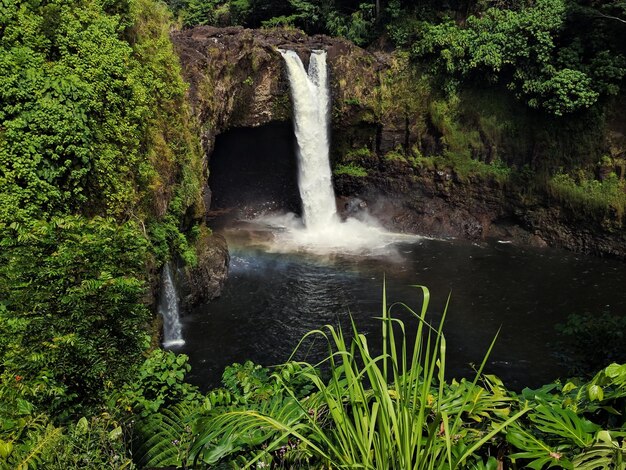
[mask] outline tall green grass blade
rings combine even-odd
[[[526,408],[508,417],[508,398],[499,393],[495,394],[477,385],[495,342],[491,344],[472,382],[462,381],[451,386],[446,383],[447,344],[443,329],[450,301],[449,295],[438,326],[434,328],[426,319],[431,294],[425,286],[415,286],[422,294],[421,310],[415,311],[403,303],[388,304],[386,286],[383,282],[382,313],[382,354],[374,355],[366,337],[360,333],[351,317],[350,324],[352,339],[348,339],[341,328],[328,325],[305,335],[294,352],[314,336],[321,336],[328,346],[328,356],[316,365],[298,363],[300,378],[316,388],[306,400],[298,399],[287,381],[278,380],[284,396],[289,397],[290,413],[279,407],[260,410],[232,411],[212,419],[209,432],[196,442],[193,449],[197,454],[205,447],[243,435],[263,443],[264,449],[245,464],[250,466],[284,443],[287,438],[296,438],[309,454],[330,468],[353,468],[391,470],[449,469],[463,466],[475,452],[527,412]],[[409,352],[405,323],[392,313],[400,307],[417,321],[413,347]],[[487,431],[465,422],[464,416],[489,421],[492,427]],[[324,380],[317,367],[326,363],[330,368],[330,377]],[[232,449],[236,448],[240,441],[232,441]]]

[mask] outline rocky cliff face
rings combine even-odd
[[[396,150],[415,150],[422,155],[438,154],[455,143],[441,134],[448,122],[436,123],[437,110],[423,77],[414,75],[405,57],[381,51],[371,52],[363,50],[344,40],[320,36],[309,37],[297,31],[200,27],[173,33],[172,39],[182,62],[185,77],[190,85],[189,98],[201,126],[207,166],[218,134],[232,128],[261,126],[270,122],[289,120],[291,115],[288,80],[278,48],[297,50],[306,65],[311,50],[323,48],[328,54],[333,103],[333,141],[331,156],[334,165],[356,165],[364,170],[366,176],[344,172],[334,177],[341,208],[356,197],[364,200],[372,211],[391,229],[440,236],[452,236],[474,239],[497,237],[537,245],[561,246],[578,251],[626,258],[626,238],[621,227],[604,227],[592,221],[579,219],[576,212],[557,207],[544,195],[524,196],[511,186],[489,176],[461,176],[451,167],[428,168],[402,158],[391,158]],[[496,158],[497,146],[492,139],[474,158],[488,162]]]
[[[377,85],[377,72],[386,65],[378,56],[367,52],[342,39],[335,39],[321,35],[310,37],[301,32],[289,30],[250,30],[239,27],[219,28],[204,26],[173,33],[172,39],[182,62],[184,75],[190,86],[189,94],[193,109],[201,122],[208,151],[212,148],[210,140],[223,131],[236,127],[254,127],[274,121],[290,120],[291,106],[289,96],[289,87],[279,49],[283,48],[298,51],[306,65],[311,49],[326,49],[331,69],[334,99],[342,102],[357,93],[362,97],[370,95]]]
[[[204,231],[198,238],[194,246],[198,263],[194,266],[187,266],[181,259],[177,259],[175,274],[174,274],[180,297],[181,305],[184,311],[188,311],[197,305],[212,300],[220,295],[228,275],[229,255],[226,240],[220,235]]]

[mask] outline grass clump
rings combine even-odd
[[[613,172],[602,181],[597,180],[582,172],[575,176],[565,173],[558,173],[551,178],[548,183],[548,192],[556,199],[573,209],[588,215],[594,216],[615,218],[621,226],[626,206],[626,183]]]
[[[372,158],[372,152],[369,148],[365,147],[360,148],[348,151],[343,158],[343,160],[349,162],[353,161],[366,160]]]
[[[434,158],[439,159],[438,163],[442,166],[451,166],[461,178],[467,179],[472,176],[477,176],[487,178],[493,178],[501,182],[507,182],[511,174],[512,169],[499,159],[493,161],[488,163],[469,158],[465,158],[450,154]]]
[[[366,169],[358,165],[351,163],[345,165],[343,164],[337,165],[334,171],[334,175],[345,175],[355,177],[365,177],[369,174]]]
[[[213,465],[221,459],[241,455],[244,441],[257,447],[245,455],[245,467],[270,465],[271,461],[289,454],[310,468],[425,469],[447,469],[483,462],[476,452],[528,411],[527,406],[511,412],[511,398],[502,393],[497,384],[486,381],[486,389],[478,384],[485,362],[480,367],[473,381],[445,382],[446,342],[441,326],[435,330],[426,320],[430,292],[425,287],[417,286],[424,296],[421,311],[416,312],[405,305],[387,305],[383,290],[382,327],[382,354],[374,354],[365,336],[352,324],[351,336],[332,326],[310,332],[305,337],[320,337],[329,345],[329,353],[325,361],[330,368],[330,377],[326,378],[317,366],[302,362],[292,362],[288,374],[282,369],[273,374],[277,393],[259,406],[248,406],[211,415],[198,423],[199,434],[191,450],[196,462]],[[404,308],[416,318],[417,326],[414,338],[409,339],[403,322],[392,316],[392,308]],[[303,398],[293,386],[294,380],[311,385],[311,392]]]
[[[489,163],[480,161],[464,156],[447,152],[442,155],[430,156],[424,156],[418,152],[414,152],[413,155],[406,157],[406,161],[416,168],[431,170],[439,170],[443,171],[452,170],[459,179],[466,180],[472,177],[479,177],[485,179],[494,179],[502,183],[507,183],[515,170],[499,159],[496,159]]]

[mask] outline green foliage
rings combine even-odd
[[[365,147],[360,148],[351,150],[346,153],[342,160],[349,162],[356,161],[369,160],[372,156],[372,152],[369,148]]]
[[[156,221],[149,224],[147,228],[148,235],[151,245],[151,251],[156,257],[159,262],[163,263],[170,259],[173,253],[179,254],[188,266],[195,266],[197,263],[197,256],[184,233],[182,233],[176,219],[172,214],[168,214],[160,221]]]
[[[182,401],[168,407],[161,408],[158,413],[153,413],[143,417],[137,418],[133,426],[133,441],[131,446],[133,455],[135,460],[141,468],[158,468],[170,466],[179,467],[185,464],[188,460],[191,437],[191,428],[188,423],[196,411],[198,403]]]
[[[433,124],[441,134],[441,143],[445,146],[447,153],[451,154],[458,157],[469,159],[476,150],[480,148],[481,144],[480,136],[477,129],[466,129],[461,126],[459,119],[459,112],[460,100],[457,96],[453,96],[447,100],[436,100],[430,103],[430,117]]]
[[[169,42],[165,9],[147,0],[119,4],[123,14],[109,15],[99,1],[84,1],[79,8],[67,0],[55,0],[42,5],[37,2],[24,2],[6,7],[13,10],[3,25],[3,38],[0,44],[0,118],[3,122],[0,144],[0,222],[19,221],[73,212],[121,217],[142,216],[148,211],[146,196],[173,180],[171,167],[177,157],[186,162],[195,151],[193,140],[185,131],[184,87],[175,55]]]
[[[192,127],[180,67],[169,38],[169,14],[164,5],[150,0],[86,0],[78,3],[61,0],[20,2],[9,0],[0,5],[2,37],[0,41],[0,343],[0,441],[0,468],[130,468],[122,427],[108,415],[99,413],[108,395],[136,376],[140,357],[149,344],[145,277],[154,256],[163,261],[174,250],[192,265],[196,256],[180,229],[202,212],[201,190],[203,175],[200,146]],[[194,387],[175,383],[166,395],[173,400]],[[173,365],[166,360],[163,381],[181,380]]]
[[[279,27],[293,27],[297,26],[309,31],[314,30],[318,28],[321,20],[321,10],[319,6],[312,2],[305,0],[288,0],[290,14],[285,14],[273,17],[262,22],[262,26],[266,28]]]
[[[62,388],[67,395],[51,401],[40,395],[33,397],[66,414],[76,410],[71,407],[82,403],[97,402],[108,389],[122,383],[133,371],[134,360],[149,343],[144,328],[148,318],[148,311],[143,303],[144,283],[142,279],[147,243],[135,223],[119,225],[108,219],[96,218],[89,220],[79,217],[65,217],[22,224],[16,223],[1,228],[0,275],[0,298],[4,298],[5,306],[1,311],[0,334],[0,353],[3,358],[2,370],[11,374],[23,376],[28,382],[44,376],[54,385]]]
[[[615,94],[626,72],[626,63],[623,56],[614,50],[609,41],[601,43],[589,41],[587,51],[578,37],[570,45],[562,42],[568,19],[567,4],[566,0],[539,0],[518,9],[489,7],[479,16],[469,16],[464,26],[460,26],[452,21],[445,21],[440,24],[424,22],[419,24],[420,36],[412,46],[413,56],[432,59],[440,73],[451,78],[478,76],[491,82],[502,81],[531,107],[538,108],[559,116],[592,106],[597,102],[600,94]],[[450,80],[449,89],[455,85]]]
[[[574,177],[566,173],[558,173],[550,179],[548,187],[550,194],[562,203],[574,209],[595,217],[613,219],[621,226],[626,207],[626,184],[613,173],[608,176],[604,181],[599,181],[583,172],[580,172]]]
[[[177,355],[170,351],[156,349],[148,356],[133,380],[125,385],[122,391],[122,395],[119,399],[121,404],[140,416],[144,418],[160,411],[162,407],[167,407],[180,402],[197,402],[199,398],[197,388],[184,381],[186,375],[192,367],[187,363],[188,357],[182,354]]]
[[[367,170],[360,166],[351,163],[346,165],[337,165],[333,172],[336,175],[345,175],[355,177],[366,177],[368,174]]]
[[[0,385],[0,468],[4,469],[17,468],[36,468],[49,462],[53,459],[51,453],[62,437],[62,429],[54,426],[45,414],[38,414],[31,403],[23,398],[25,388],[33,389],[22,382],[23,377],[4,373]]]
[[[184,381],[186,375],[190,369],[187,356],[157,349],[151,352],[132,381],[127,383],[119,393],[113,396],[112,408],[125,410],[132,435],[131,448],[135,462],[145,468],[173,465],[177,465],[186,461],[190,441],[191,429],[187,422],[189,418],[201,404],[201,396],[195,387]]]
[[[447,385],[444,378],[445,370],[446,343],[440,328],[436,331],[425,320],[430,292],[423,287],[424,301],[420,314],[404,307],[415,316],[418,325],[413,350],[409,350],[404,323],[392,317],[383,292],[383,353],[379,357],[371,354],[366,337],[359,334],[353,324],[353,342],[348,342],[342,331],[331,326],[307,334],[321,336],[329,345],[330,379],[324,379],[319,370],[306,363],[297,364],[296,373],[313,386],[313,393],[301,399],[293,392],[289,382],[282,381],[280,375],[275,374],[281,391],[261,407],[228,410],[199,421],[196,425],[200,433],[192,448],[192,454],[205,463],[214,464],[225,458],[231,458],[247,448],[253,451],[245,462],[246,467],[271,461],[280,465],[287,454],[296,454],[306,462],[334,468],[353,467],[388,469],[395,468],[455,468],[474,459],[473,453],[526,412],[526,407],[514,414],[509,411],[510,399],[503,394],[498,385],[488,385],[488,390],[477,385],[480,371],[473,382],[462,381]],[[479,418],[471,426],[465,418]]]
[[[71,468],[98,470],[106,468],[127,469],[136,468],[127,456],[127,444],[122,426],[107,413],[103,413],[89,418],[83,417],[65,429],[63,438],[55,450],[54,465],[45,466],[48,468],[56,468],[60,470]]]
[[[586,315],[574,314],[570,315],[565,323],[557,325],[556,329],[562,338],[559,347],[559,359],[569,367],[571,374],[576,376],[591,375],[608,363],[616,362],[621,363],[626,363],[626,342],[624,337],[626,330],[626,318],[605,312],[599,315],[584,314]]]
[[[2,101],[0,115],[4,124],[0,139],[1,190],[0,221],[18,220],[80,209],[86,202],[116,215],[136,202],[134,177],[127,169],[139,165],[139,151],[141,124],[149,112],[139,66],[133,60],[131,46],[118,36],[122,26],[120,17],[104,15],[98,2],[89,2],[76,9],[71,1],[59,0],[40,6],[33,2],[24,2],[5,25],[0,55]]]
[[[297,27],[310,34],[323,33],[344,37],[359,45],[365,45],[372,41],[380,31],[377,20],[374,1],[360,1],[347,2],[343,1],[295,0],[284,1],[272,0],[167,0],[175,15],[181,16],[184,27],[209,24],[219,26],[240,25],[248,27]]]
[[[522,419],[507,429],[507,441],[517,449],[510,457],[513,462],[523,462],[526,468],[540,469],[548,467],[569,468],[621,468],[626,461],[626,447],[624,444],[623,415],[617,421],[617,426],[611,423],[624,411],[624,399],[626,395],[626,365],[613,364],[599,372],[590,382],[579,384],[573,381],[562,386],[558,383],[545,386],[537,390],[525,389],[519,399],[525,400],[530,409],[529,413]],[[599,410],[605,411],[606,415],[599,414]]]
[[[37,411],[36,407],[22,397],[37,394],[38,385],[25,381],[23,377],[4,374],[0,387],[0,468],[25,470],[40,468],[64,470],[70,468],[98,470],[105,468],[134,468],[131,461],[126,457],[126,449],[122,428],[109,414],[104,413],[89,420],[83,417],[66,428],[56,426],[47,414]]]
[[[245,403],[253,399],[253,400],[268,398],[274,394],[275,390],[269,380],[269,370],[253,363],[247,360],[243,365],[236,363],[226,368],[222,376],[222,382],[225,388],[240,402]]]
[[[511,167],[508,166],[501,161],[497,159],[490,163],[485,163],[474,159],[461,157],[450,154],[443,156],[435,156],[430,158],[433,166],[444,171],[451,169],[457,177],[462,180],[466,180],[472,177],[477,177],[492,180],[496,180],[502,183],[506,183],[514,172]]]
[[[377,33],[376,24],[375,8],[374,3],[360,3],[355,11],[349,15],[343,14],[335,10],[330,12],[325,20],[327,30],[331,35],[344,37],[356,44],[362,46],[366,45],[374,39]]]

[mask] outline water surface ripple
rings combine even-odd
[[[193,367],[191,380],[204,388],[218,385],[224,366],[249,359],[266,366],[285,361],[305,332],[330,324],[348,326],[351,314],[361,331],[368,334],[374,344],[379,330],[383,278],[386,277],[388,302],[401,301],[419,309],[422,296],[413,284],[424,284],[431,290],[430,317],[436,324],[450,292],[451,300],[445,331],[448,342],[449,376],[471,375],[471,363],[478,364],[500,327],[501,331],[486,371],[501,376],[509,387],[537,386],[555,379],[565,372],[554,357],[556,337],[554,326],[573,313],[599,314],[606,311],[621,315],[626,311],[625,270],[622,262],[585,256],[559,250],[522,248],[507,244],[490,243],[474,244],[466,242],[422,239],[414,243],[398,244],[392,257],[320,256],[304,253],[294,254],[274,253],[246,244],[232,247],[231,274],[221,298],[200,307],[182,318],[186,344],[176,350],[188,354]],[[320,358],[325,347],[319,342],[309,349],[309,360]],[[413,331],[417,323],[408,315],[400,315]]]

